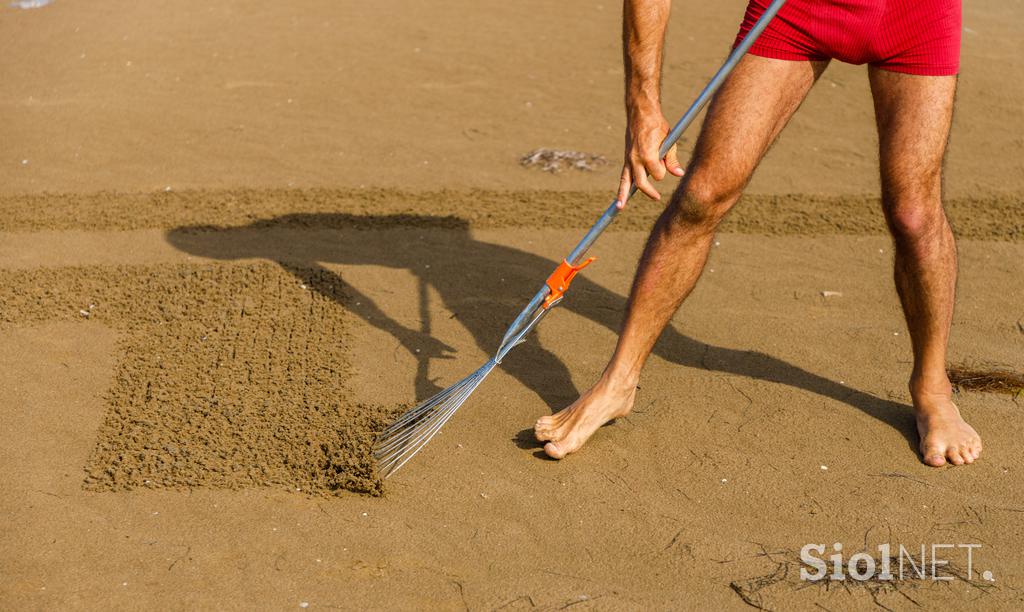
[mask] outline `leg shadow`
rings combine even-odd
[[[280,216],[239,227],[188,226],[170,230],[165,237],[174,247],[193,255],[224,260],[263,259],[278,263],[310,287],[334,300],[369,324],[388,333],[417,359],[416,396],[426,399],[442,387],[428,376],[430,359],[451,357],[452,349],[431,335],[430,313],[425,304],[427,288],[435,289],[449,312],[470,332],[480,349],[490,354],[497,348],[504,331],[557,262],[513,248],[479,241],[471,236],[468,222],[457,218],[408,215],[355,215],[343,213],[317,213]],[[916,452],[916,434],[912,417],[906,406],[853,389],[767,354],[708,345],[686,336],[670,325],[655,347],[655,354],[675,364],[787,385],[850,405],[900,431]],[[417,279],[420,319],[420,329],[413,329],[395,320],[324,264],[371,265],[410,271]],[[503,362],[503,367],[555,411],[578,397],[567,367],[557,356],[531,339]],[[580,275],[563,307],[617,333],[626,299]]]

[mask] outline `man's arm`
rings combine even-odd
[[[662,180],[667,172],[682,177],[683,171],[677,160],[675,146],[663,159],[659,159],[658,148],[671,127],[661,113],[660,90],[662,56],[672,0],[625,0],[623,12],[623,50],[625,77],[625,101],[627,120],[625,159],[618,197],[620,206],[624,205],[631,182],[635,179],[639,190],[655,200],[660,200],[660,195],[648,179],[647,175],[656,180]]]

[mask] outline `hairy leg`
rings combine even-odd
[[[920,448],[925,463],[939,467],[947,462],[958,465],[973,462],[982,451],[979,435],[962,418],[952,399],[952,389],[946,373],[946,352],[953,312],[957,270],[957,258],[954,238],[942,206],[942,165],[952,119],[957,77],[927,77],[895,73],[872,67],[869,72],[879,133],[881,181],[884,211],[895,245],[895,282],[913,346],[914,365],[910,385],[921,442]]]
[[[746,55],[713,100],[684,179],[652,231],[638,267],[618,344],[600,380],[568,408],[539,420],[534,427],[537,439],[546,442],[545,453],[557,459],[577,450],[605,422],[626,415],[631,408],[641,369],[666,325],[697,282],[703,268],[716,227],[740,195],[762,157],[802,101],[828,62],[793,62]]]

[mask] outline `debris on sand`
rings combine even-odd
[[[608,163],[606,158],[598,154],[543,148],[539,148],[524,155],[519,161],[522,166],[527,168],[538,167],[545,172],[558,173],[566,169],[573,169],[581,171],[591,171]]]
[[[995,367],[970,367],[962,365],[953,365],[948,368],[948,374],[950,381],[956,388],[964,390],[998,393],[1004,393],[1014,395],[1024,393],[1024,373],[1016,372],[1007,368]]]
[[[821,292],[821,296],[825,298],[834,297],[842,297],[842,292],[825,290]]]

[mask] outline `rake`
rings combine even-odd
[[[601,234],[612,222],[626,203],[614,201],[604,212],[570,253],[547,279],[545,283],[508,328],[495,355],[477,370],[457,383],[426,400],[402,415],[378,436],[374,449],[379,475],[385,479],[399,469],[432,439],[483,381],[515,346],[525,341],[526,337],[547,314],[561,302],[574,277],[595,258],[584,259],[587,252]],[[663,158],[697,116],[785,2],[785,0],[775,0],[761,16],[741,43],[736,47],[667,136],[661,146],[659,156]],[[636,192],[635,182],[630,188],[627,200]]]

